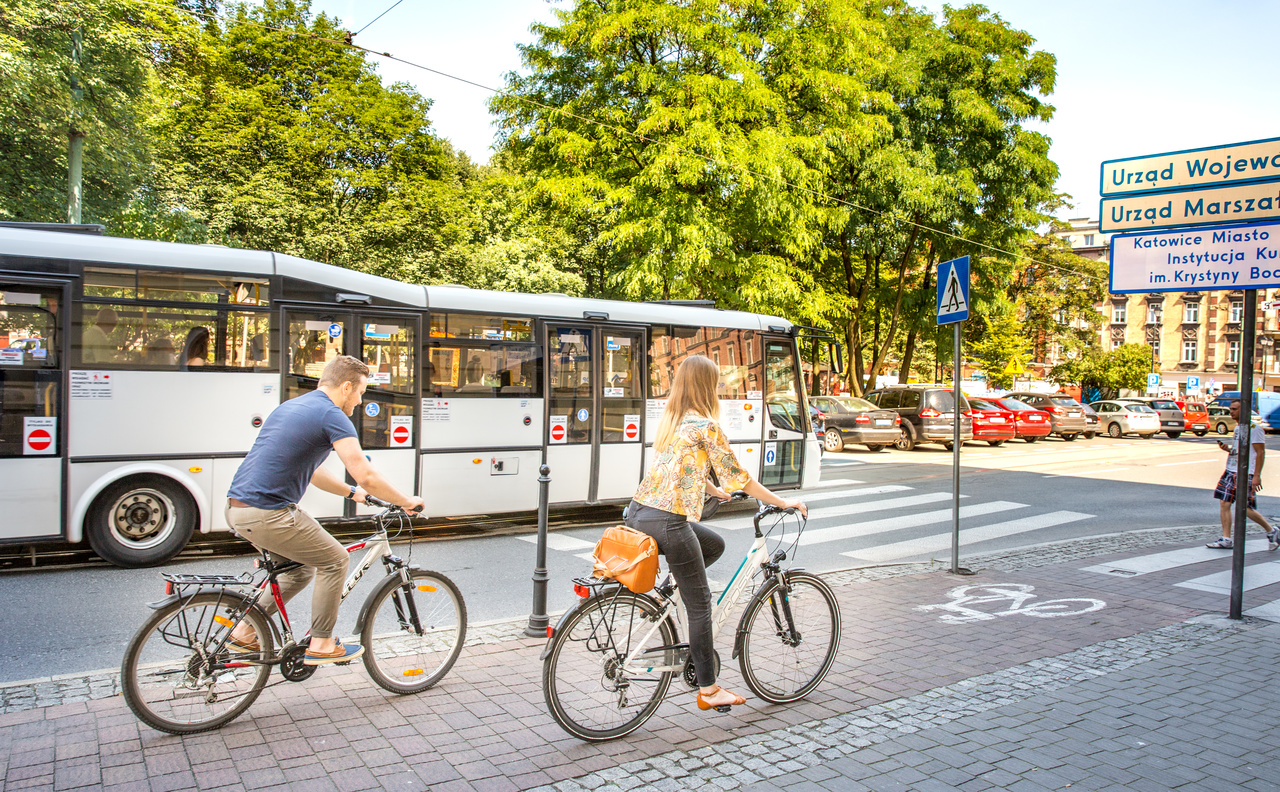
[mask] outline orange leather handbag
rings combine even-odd
[[[625,526],[607,528],[593,551],[594,576],[604,579],[614,579],[633,592],[646,593],[654,588],[657,574],[659,552],[655,540],[648,535]]]

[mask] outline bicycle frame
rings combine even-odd
[[[376,533],[344,548],[348,555],[365,548],[365,554],[358,565],[349,573],[341,591],[340,601],[345,601],[359,581],[377,559],[382,559],[390,572],[394,568],[398,568],[403,576],[408,568],[392,555],[389,536],[385,526],[380,524]],[[245,610],[257,606],[269,590],[277,609],[280,621],[279,628],[271,618],[268,622],[277,633],[278,643],[283,646],[289,643],[297,643],[276,577],[280,574],[304,565],[298,562],[291,562],[273,568],[261,582],[255,585],[251,595],[245,599]],[[273,662],[278,662],[278,658],[264,659],[254,662],[232,662],[224,664],[227,669]],[[230,635],[229,630],[225,642]]]
[[[712,614],[712,636],[713,642],[727,621],[732,611],[757,571],[768,561],[768,555],[765,551],[766,537],[760,533],[757,520],[755,540],[727,585],[713,605]],[[646,666],[636,658],[643,651],[655,651],[653,647],[642,649],[658,630],[665,620],[672,619],[676,626],[677,636],[689,634],[679,590],[677,589],[650,628],[635,642],[636,646],[623,660],[622,664],[626,671],[633,674],[650,673],[681,672],[686,661],[682,658],[679,664],[664,666]]]

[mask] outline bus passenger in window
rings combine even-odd
[[[475,354],[468,363],[465,370],[465,385],[478,384],[483,384],[483,365],[479,354]]]
[[[82,340],[82,362],[87,363],[108,363],[116,360],[119,347],[109,339],[118,324],[118,315],[112,308],[104,307],[98,311],[93,324],[84,330]]]
[[[209,349],[209,330],[204,327],[194,327],[188,333],[184,345],[183,359],[184,368],[207,365],[207,361]]]
[[[171,338],[167,336],[161,336],[152,340],[145,346],[143,356],[143,364],[162,367],[172,367],[177,365],[177,350]]]

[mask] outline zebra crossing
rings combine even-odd
[[[1083,567],[1081,571],[1128,578],[1216,561],[1228,568],[1173,583],[1173,587],[1229,596],[1232,573],[1230,567],[1232,552],[1203,547],[1194,547],[1149,554]],[[1244,571],[1242,589],[1246,592],[1280,583],[1280,558],[1267,554],[1269,545],[1265,539],[1250,539],[1245,542],[1246,565]],[[1280,599],[1275,599],[1244,611],[1244,615],[1280,623]],[[1259,553],[1268,560],[1256,562]]]
[[[821,547],[829,558],[845,557],[861,564],[927,559],[951,550],[952,492],[923,492],[902,483],[863,486],[864,482],[851,479],[836,479],[798,493],[809,507],[809,520],[797,543],[802,547]],[[962,549],[972,553],[971,545],[1094,518],[1096,515],[1072,511],[1053,511],[1036,514],[1032,505],[1008,500],[976,500],[962,493],[960,510]],[[549,534],[547,548],[589,560],[596,541],[556,532]],[[708,520],[706,525],[722,532],[738,532],[753,526],[753,516],[739,511]],[[940,528],[921,537],[913,534],[936,525]],[[537,543],[536,535],[517,536],[522,541]]]

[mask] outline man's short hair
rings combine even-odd
[[[360,379],[368,377],[370,370],[367,364],[353,356],[341,355],[330,361],[323,370],[318,385],[329,387],[340,387],[342,383],[349,382],[356,386],[360,385]]]
[[[1241,404],[1241,400],[1239,398],[1235,398],[1230,401],[1230,405],[1239,405]]]

